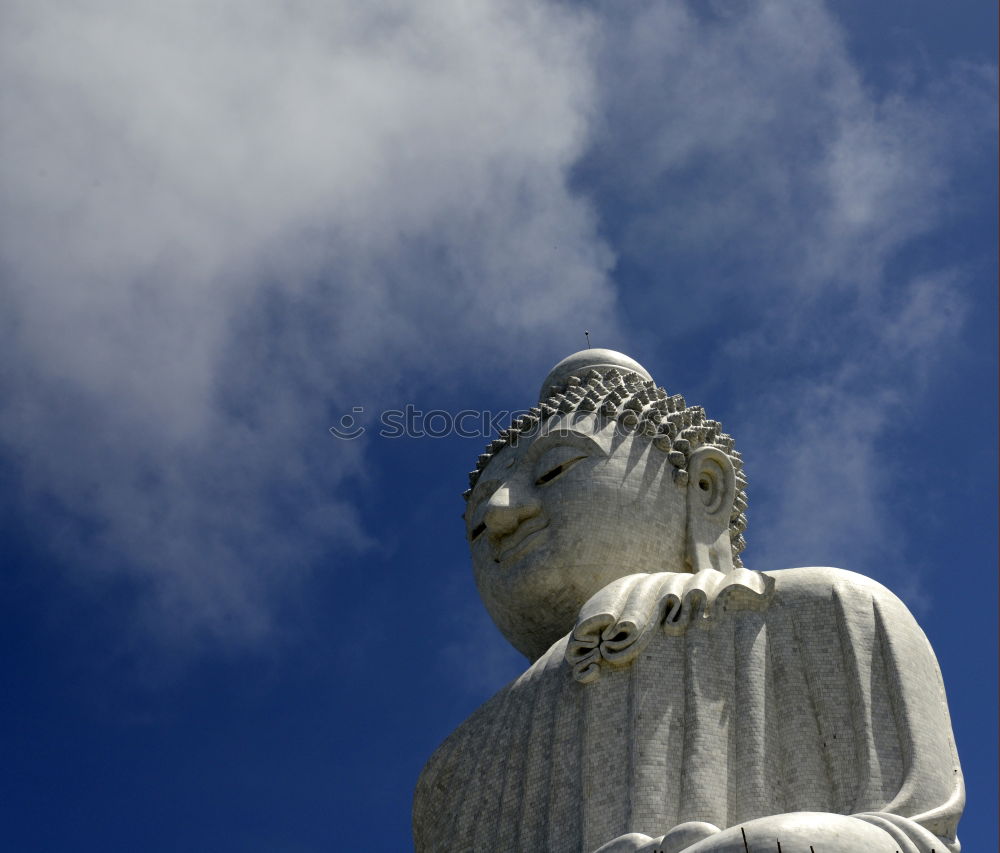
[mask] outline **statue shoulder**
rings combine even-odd
[[[774,579],[776,599],[788,603],[796,599],[831,598],[835,593],[844,594],[848,592],[863,596],[868,596],[885,604],[906,609],[901,600],[889,589],[879,582],[863,574],[834,567],[815,566],[763,571],[762,574]]]
[[[883,629],[900,639],[907,637],[918,643],[912,650],[921,649],[930,653],[931,658],[936,659],[925,633],[912,613],[903,601],[884,585],[869,577],[858,573],[831,567],[803,567],[763,572],[775,581],[773,603],[779,608],[799,613],[811,611],[824,612],[831,608],[853,624],[873,624],[872,619],[875,613]]]

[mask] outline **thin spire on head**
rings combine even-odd
[[[586,338],[588,349],[591,348],[591,345],[589,337],[589,330],[585,330],[584,333]]]

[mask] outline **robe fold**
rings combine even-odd
[[[657,837],[685,821],[705,821],[724,829],[758,817],[804,811],[854,815],[878,826],[900,842],[900,850],[957,852],[956,826],[964,804],[964,788],[940,672],[930,644],[904,605],[884,587],[861,575],[830,568],[807,568],[700,579],[700,575],[634,575],[608,586],[584,607],[577,628],[473,714],[432,756],[418,782],[413,811],[416,851],[591,851],[630,831]]]

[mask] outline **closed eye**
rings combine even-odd
[[[469,537],[471,542],[476,539],[486,530],[486,526],[485,522],[481,522],[471,531]]]
[[[535,485],[543,485],[552,481],[562,475],[578,462],[587,456],[578,456],[561,463],[540,476],[536,481]]]

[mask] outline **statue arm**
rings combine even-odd
[[[844,646],[855,652],[855,682],[860,690],[856,724],[862,731],[872,714],[885,713],[885,698],[880,711],[873,706],[872,690],[890,697],[895,725],[904,756],[905,772],[898,790],[885,796],[861,780],[853,815],[818,812],[797,812],[757,819],[682,846],[674,830],[655,840],[635,833],[615,839],[605,853],[631,850],[702,853],[743,848],[742,832],[748,831],[762,843],[769,837],[807,842],[812,833],[847,833],[867,840],[840,849],[824,842],[824,850],[879,849],[917,853],[960,850],[954,831],[964,803],[964,792],[941,675],[932,648],[909,611],[890,591],[866,577],[835,569],[819,568],[775,571],[782,607],[810,607],[821,597],[836,607]],[[660,628],[670,634],[669,613],[678,611],[687,619],[712,615],[713,598],[729,597],[728,607],[754,608],[771,596],[772,589],[753,590],[752,583],[708,590],[705,595],[692,576],[635,575],[615,581],[587,603],[567,645],[566,658],[577,680],[586,684],[600,677],[603,666],[629,666]],[[884,659],[886,682],[875,682],[864,655],[874,651]]]
[[[815,575],[834,578],[834,600],[839,610],[843,635],[853,649],[877,648],[884,662],[884,683],[874,683],[875,672],[858,666],[859,652],[853,662],[861,688],[870,683],[868,695],[862,698],[856,725],[872,724],[877,713],[872,695],[878,690],[888,697],[905,769],[899,789],[886,801],[861,788],[854,810],[856,819],[877,827],[896,839],[901,851],[960,850],[955,831],[964,806],[965,794],[942,675],[930,642],[906,606],[889,590],[863,575],[832,569],[787,570],[787,574]],[[874,753],[869,756],[869,767],[878,767],[878,757]]]

